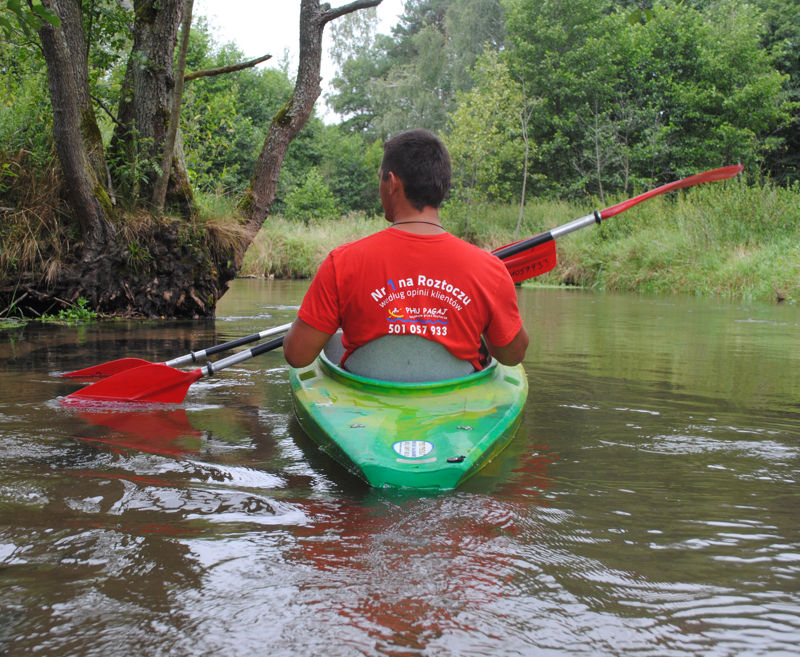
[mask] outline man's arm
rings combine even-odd
[[[321,351],[331,335],[314,328],[298,317],[284,338],[283,347],[285,359],[292,367],[304,367],[311,364]]]
[[[487,346],[490,354],[499,362],[506,365],[515,365],[521,362],[524,358],[529,342],[529,337],[524,325],[514,338],[506,346],[496,346],[487,340]]]

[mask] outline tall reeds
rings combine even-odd
[[[768,184],[750,185],[737,181],[712,184],[649,200],[604,222],[600,227],[589,227],[557,240],[559,263],[554,271],[525,284],[576,285],[600,290],[727,297],[732,299],[793,302],[800,299],[800,189],[787,189]],[[337,220],[317,220],[308,224],[283,217],[270,217],[246,254],[243,275],[300,278],[311,277],[327,253],[334,247],[386,227],[384,219],[349,214]],[[463,220],[464,207],[446,206],[442,212],[443,224],[458,236],[468,224],[472,241],[488,251],[513,241],[518,209],[515,205],[472,204],[468,223]],[[526,205],[520,238],[536,234],[590,213],[595,208],[588,204],[532,200]],[[607,199],[607,205],[622,199]]]

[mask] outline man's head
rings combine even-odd
[[[431,132],[421,129],[416,129],[400,133],[384,143],[384,154],[381,166],[381,174],[386,181],[390,172],[402,181],[406,197],[417,210],[421,210],[427,205],[438,209],[444,200],[450,187],[451,173],[450,157],[442,141]]]

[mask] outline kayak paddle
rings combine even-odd
[[[553,269],[556,264],[556,256],[555,239],[572,232],[616,215],[645,200],[664,193],[699,184],[732,178],[743,170],[743,165],[733,165],[699,173],[671,183],[666,184],[600,211],[596,210],[591,214],[527,239],[497,249],[491,252],[503,260],[514,281],[519,282],[541,275]]]
[[[291,323],[289,323],[221,344],[199,351],[187,354],[161,364],[171,367],[176,367],[190,363],[195,363],[206,360],[212,355],[263,339],[270,336],[286,332],[291,327]],[[132,368],[153,364],[145,359],[126,357],[60,375],[64,377],[86,379],[99,379],[111,376]]]
[[[177,404],[183,401],[190,385],[202,377],[212,375],[223,369],[258,355],[282,346],[284,337],[280,336],[247,350],[242,351],[213,363],[206,363],[203,367],[188,371],[182,371],[165,364],[148,364],[122,371],[99,381],[66,396],[63,401],[70,403],[93,402],[131,402]]]

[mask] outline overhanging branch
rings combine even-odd
[[[255,66],[272,58],[272,55],[267,55],[241,63],[210,69],[187,73],[184,77],[184,82],[199,78],[219,75],[234,72]]]
[[[342,16],[358,10],[377,6],[381,4],[382,0],[355,0],[355,1],[339,7],[328,9],[321,15],[321,22],[323,25]]]

